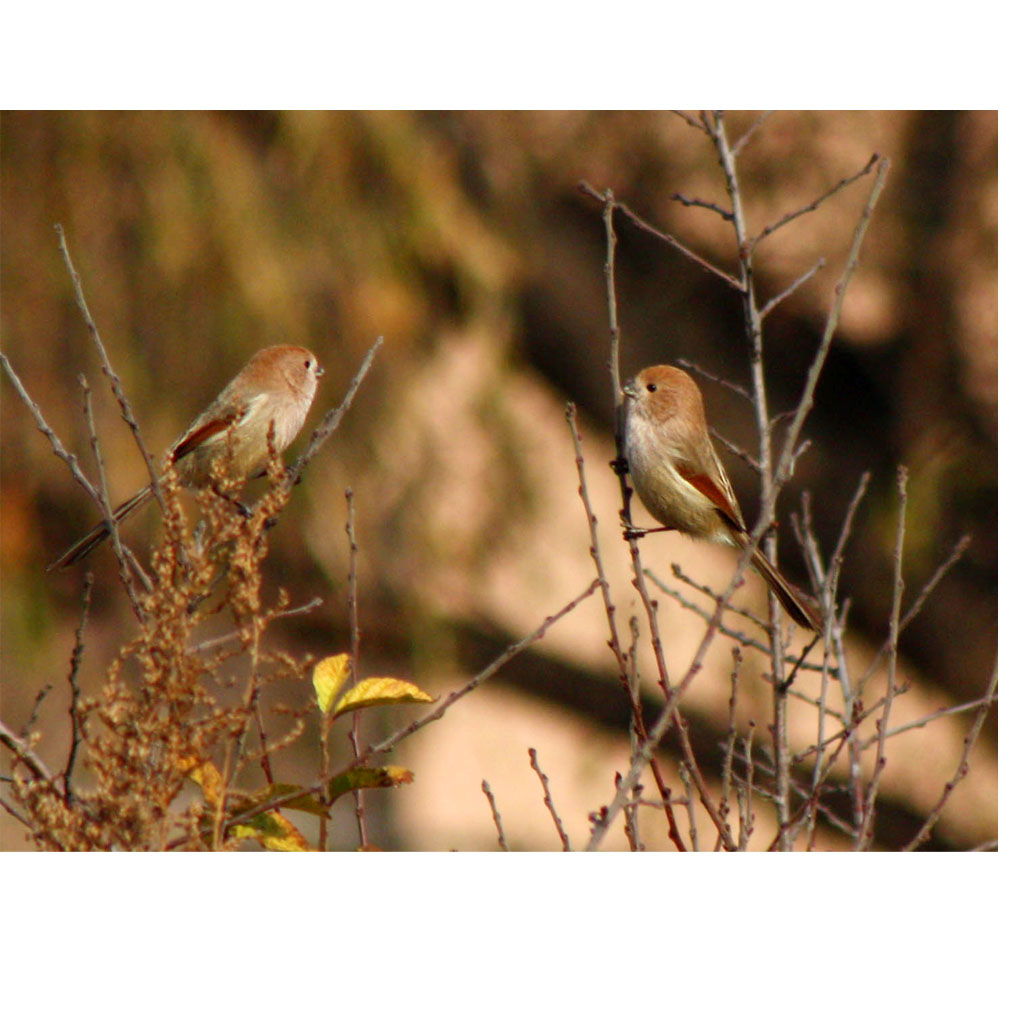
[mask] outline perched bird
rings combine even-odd
[[[286,345],[265,348],[256,353],[202,414],[197,417],[171,448],[168,456],[181,482],[192,490],[211,484],[214,461],[221,459],[226,475],[243,479],[264,470],[269,459],[268,437],[273,423],[273,448],[282,453],[300,432],[310,408],[323,370],[313,353],[298,346]],[[84,558],[110,534],[104,520],[49,566],[46,571],[67,568]],[[113,518],[119,523],[154,497],[151,483],[113,510]]]
[[[659,365],[646,368],[622,388],[626,399],[625,454],[635,491],[650,514],[664,526],[704,540],[744,547],[749,537],[731,485],[709,437],[701,393],[690,375],[673,366]],[[812,601],[789,583],[756,546],[752,549],[751,561],[795,622],[820,634],[823,628],[821,618]]]

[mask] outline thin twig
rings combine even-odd
[[[35,827],[17,808],[1,797],[0,798],[0,807],[31,832],[35,832]]]
[[[614,227],[614,219],[615,201],[613,192],[609,188],[604,194],[603,218],[606,238],[606,254],[604,269],[610,338],[610,347],[609,368],[611,376],[613,393],[612,398],[616,415],[617,435],[621,437],[623,404],[624,400],[621,385],[619,351],[621,336],[617,313],[617,302],[615,282],[615,258],[617,239]]]
[[[114,370],[96,325],[89,310],[80,277],[73,264],[62,225],[57,223],[54,228],[58,236],[60,251],[72,281],[76,301],[100,358],[102,370],[109,383],[120,410],[122,418],[129,427],[147,468],[154,494],[164,517],[166,517],[166,509],[158,475],[143,441],[139,425],[117,374]]]
[[[363,380],[369,371],[375,356],[384,339],[380,335],[369,349],[356,374],[352,379],[343,401],[337,406],[328,411],[314,431],[306,449],[289,469],[289,486],[293,487],[299,480],[304,469],[337,428],[348,411]]]
[[[845,741],[851,728],[848,721],[842,719],[842,729],[826,738],[813,746],[807,748],[793,756],[793,761],[797,763],[821,749],[827,749],[832,743]],[[887,699],[887,695],[883,695],[866,708],[855,701],[854,712],[850,719],[859,723],[868,720],[877,711],[881,709]],[[903,683],[896,687],[893,697],[898,698],[909,692],[909,684]],[[879,739],[877,732],[874,736],[862,741],[862,747],[868,747]],[[888,732],[887,736],[895,735],[904,729],[898,728]],[[854,739],[851,734],[850,740]],[[834,711],[829,713],[835,715]]]
[[[755,723],[751,720],[748,724],[748,732],[743,747],[743,753],[746,769],[744,777],[744,786],[738,793],[739,818],[740,822],[739,833],[739,849],[745,852],[749,847],[749,841],[753,833],[755,818],[753,807],[753,777],[754,773],[752,751],[755,728]]]
[[[390,751],[401,742],[428,724],[441,718],[451,707],[493,676],[525,649],[543,637],[552,626],[571,612],[599,588],[600,582],[596,577],[584,590],[558,611],[548,617],[533,631],[508,647],[483,670],[458,689],[452,692],[428,713],[399,729],[383,740],[365,749],[358,760],[351,763],[350,768],[366,762],[370,758]]]
[[[753,399],[749,392],[741,385],[737,383],[706,370],[698,364],[686,358],[677,356],[674,361],[683,368],[732,391],[750,403]]]
[[[730,697],[728,705],[728,724],[723,758],[722,779],[722,795],[720,805],[720,813],[723,819],[727,821],[730,811],[730,799],[735,748],[737,735],[736,715],[739,673],[742,662],[742,648],[734,647],[731,652],[733,660],[733,669],[730,676]],[[720,836],[716,841],[715,847],[716,851],[720,848]]]
[[[804,546],[811,559],[812,575],[820,593],[828,594],[824,609],[826,614],[825,655],[826,664],[830,655],[834,657],[843,705],[843,718],[846,725],[859,720],[861,703],[856,688],[851,685],[848,663],[844,640],[845,612],[842,618],[836,619],[836,603],[843,557],[851,534],[854,517],[866,494],[871,475],[867,472],[863,472],[848,506],[826,574],[822,572],[817,547],[810,545]],[[853,732],[848,739],[849,789],[854,827],[858,830],[862,824],[864,805],[862,757],[862,741],[858,732]],[[822,769],[820,752],[816,757],[815,774],[815,783]],[[810,827],[814,827],[813,808]],[[823,680],[822,693],[827,688]]]
[[[360,640],[360,632],[358,623],[357,556],[358,549],[355,536],[355,515],[354,494],[351,488],[346,488],[345,494],[347,506],[346,533],[349,541],[350,561],[348,581],[349,585],[350,643],[351,685],[356,685],[358,678],[358,663]],[[366,849],[369,845],[366,818],[365,795],[362,787],[357,787],[354,793],[354,808],[360,841],[360,849]],[[357,708],[352,714],[349,736],[353,751],[354,758],[358,761],[360,756],[360,739],[359,734],[360,712]]]
[[[705,622],[709,622],[712,614],[689,600],[678,590],[670,586],[651,570],[645,569],[645,574],[662,592],[671,597],[681,606],[699,615]],[[671,567],[674,577],[716,602],[719,596],[715,590],[694,580],[685,573],[677,563],[672,563]],[[766,654],[770,653],[767,645],[723,623],[720,628],[722,633],[746,646],[751,647]],[[767,628],[765,622],[751,612],[735,605],[731,601],[726,603],[727,610],[744,618],[761,629]]]
[[[895,545],[893,553],[893,584],[892,603],[889,622],[887,687],[885,700],[880,718],[877,724],[878,742],[874,771],[868,785],[864,819],[858,834],[856,850],[864,850],[873,838],[877,797],[879,791],[882,773],[886,764],[885,747],[889,718],[895,697],[897,652],[900,623],[900,612],[905,585],[903,577],[903,554],[906,528],[907,488],[908,473],[905,466],[898,469],[897,482],[898,514]]]
[[[85,647],[84,638],[91,606],[91,598],[94,578],[92,573],[87,571],[84,577],[80,619],[75,636],[75,644],[72,651],[68,681],[71,692],[69,710],[71,725],[71,740],[66,764],[63,774],[65,798],[69,803],[73,798],[71,779],[81,738],[81,720],[79,708],[81,689],[77,682]]]
[[[684,111],[676,110],[674,113],[692,127],[704,134],[708,134],[708,130],[705,124],[699,119]]]
[[[734,157],[738,157],[749,141],[757,131],[775,111],[767,110],[762,112],[741,137],[732,147],[732,152]]]
[[[267,622],[308,613],[322,605],[324,600],[320,597],[315,597],[304,605],[295,607],[272,611],[267,614]],[[186,649],[189,654],[202,653],[213,648],[225,645],[239,639],[242,630],[236,629],[222,636],[208,639]]]
[[[60,789],[56,783],[53,775],[41,760],[33,752],[27,740],[20,738],[0,720],[0,742],[15,754],[18,760],[26,766],[38,780],[46,783],[59,793]]]
[[[46,421],[38,405],[30,396],[5,355],[0,351],[0,363],[17,392],[36,422],[37,429],[47,438],[55,455],[65,462],[76,481],[101,508],[102,501],[96,489],[81,470],[76,456],[67,452],[59,438]]]
[[[826,200],[870,172],[880,158],[877,153],[872,155],[868,162],[861,170],[850,176],[841,180],[810,203],[782,217],[775,223],[764,228],[750,243],[752,250],[764,239],[785,225],[802,216],[815,210]]]
[[[998,700],[998,695],[986,695],[986,696],[947,708],[943,708],[897,727],[888,730],[885,738],[890,738],[903,733],[923,727],[933,721],[962,713],[984,705],[988,706]],[[878,741],[879,737],[875,735],[865,740],[862,746],[866,747]]]
[[[823,333],[813,360],[807,371],[802,394],[793,416],[793,420],[787,433],[778,460],[778,470],[772,484],[772,490],[777,492],[784,481],[782,475],[790,465],[797,440],[813,404],[813,399],[820,374],[830,349],[839,321],[843,303],[850,282],[859,262],[859,254],[867,229],[888,176],[890,162],[886,157],[879,161],[875,181],[853,236],[846,264],[835,289],[835,295]]]
[[[550,813],[561,841],[563,851],[567,852],[571,850],[570,842],[559,816],[554,806],[550,791],[548,778],[542,771],[538,762],[536,749],[531,747],[528,751],[531,766],[539,778],[544,794],[544,802]]]
[[[727,849],[734,850],[736,846],[727,822],[723,821],[696,765],[696,761],[688,735],[688,726],[679,718],[677,702],[700,670],[711,643],[717,633],[724,609],[724,602],[732,591],[727,590],[725,598],[720,601],[685,674],[675,686],[665,688],[665,704],[654,724],[648,731],[648,737],[630,763],[629,771],[622,777],[611,802],[595,816],[587,850],[593,851],[599,848],[610,826],[623,806],[645,767],[653,760],[654,754],[662,738],[670,726],[675,725],[682,741],[684,762],[694,778],[702,803],[715,825]],[[739,571],[730,586],[734,590],[739,582]],[[642,567],[637,574],[642,577]]]
[[[898,635],[902,635],[907,626],[920,611],[924,602],[941,580],[964,554],[971,541],[970,535],[963,535],[954,546],[945,560],[933,571],[932,575],[922,588],[911,607],[902,618],[899,625]],[[889,653],[889,639],[877,651],[871,663],[859,678],[856,689],[860,692],[873,675],[879,664]]]
[[[30,713],[21,731],[21,735],[23,738],[29,735],[34,727],[43,704],[46,698],[53,688],[55,682],[51,681],[43,685],[37,693]]]
[[[637,214],[629,207],[620,201],[616,201],[615,205],[627,219],[640,229],[660,239],[707,271],[719,278],[735,289],[742,289],[740,283],[731,275],[721,270],[688,248],[671,235],[656,228]],[[578,187],[582,193],[601,202],[605,201],[604,194],[596,190],[585,181],[581,181]]]
[[[871,476],[870,472],[866,471],[861,474],[853,495],[847,504],[846,511],[830,562],[830,568],[829,575],[837,577],[843,554],[852,532],[852,525],[855,514],[865,496]],[[825,582],[823,578],[817,582]]]
[[[628,668],[627,691],[632,708],[641,708],[641,714],[632,714],[629,732],[630,758],[634,757],[646,737],[646,729],[643,721],[638,656],[640,637],[639,620],[633,615],[629,617],[630,643],[627,660]],[[646,848],[639,831],[639,819],[634,806],[629,811],[624,813],[626,820],[624,827],[631,850],[638,852]],[[659,788],[659,792],[670,795],[668,788],[662,784],[660,770],[653,773]],[[643,786],[638,782],[632,793],[633,799],[639,799]]]
[[[962,558],[970,544],[972,539],[970,535],[965,534],[960,537],[945,560],[938,566],[921,590],[910,608],[903,616],[900,623],[900,633],[904,631],[908,625],[919,613],[924,603],[938,584],[945,576],[956,562]]]
[[[509,852],[509,848],[503,830],[500,815],[498,811],[495,799],[488,782],[484,779],[481,787],[490,805],[493,819],[497,830],[499,846],[505,852]]]
[[[136,618],[142,623],[144,615],[132,578],[132,573],[121,538],[118,524],[114,515],[109,496],[104,463],[94,420],[91,402],[91,389],[84,374],[79,374],[79,382],[83,398],[83,410],[89,432],[90,444],[97,470],[99,483],[99,493],[102,511],[118,565],[119,576]],[[152,592],[151,584],[147,589]]]
[[[702,208],[714,212],[727,222],[731,222],[733,218],[733,213],[720,206],[716,203],[698,198],[689,198],[677,192],[671,196],[672,200],[676,201],[685,207],[693,207]]]
[[[696,815],[696,801],[694,797],[695,788],[693,775],[687,771],[684,764],[680,762],[679,769],[680,778],[685,790],[685,795],[681,801],[686,810],[689,827],[689,834],[692,851],[696,852],[700,849]],[[716,844],[720,849],[723,844],[723,836],[719,833],[716,837]]]
[[[822,257],[817,260],[814,265],[793,281],[781,292],[765,303],[760,310],[762,320],[766,318],[772,310],[791,295],[816,274],[826,265],[826,260]]]

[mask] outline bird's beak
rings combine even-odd
[[[622,394],[628,399],[635,399],[639,397],[634,380],[629,380],[626,384],[622,386]]]
[[[318,378],[323,377],[325,370],[323,366],[318,364],[317,371],[316,369],[315,376]]]

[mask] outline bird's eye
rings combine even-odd
[[[311,360],[306,359],[304,364],[306,369],[310,369],[311,367]]]
[[[658,390],[658,386],[654,383],[648,383],[646,386],[647,392],[653,393]]]

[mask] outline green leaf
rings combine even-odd
[[[412,772],[399,766],[385,766],[380,768],[372,767],[360,767],[334,775],[328,782],[329,805],[334,803],[339,797],[353,790],[363,788],[387,788],[411,783],[414,777]],[[283,803],[282,807],[322,816],[328,813],[317,793],[306,792]],[[262,791],[256,802],[261,803],[291,791],[300,792],[302,787],[278,783]]]
[[[332,803],[340,796],[355,789],[366,788],[388,788],[411,783],[414,777],[412,771],[398,766],[386,766],[379,768],[359,767],[332,777],[329,787],[330,797]]]

